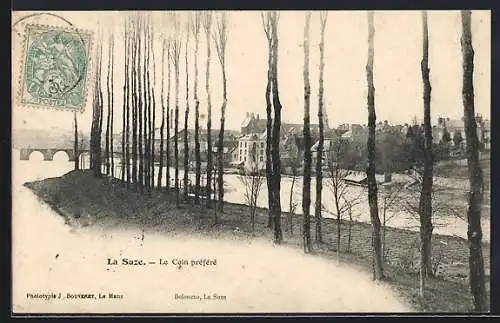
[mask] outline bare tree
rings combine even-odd
[[[186,31],[185,54],[186,82],[186,104],[184,120],[184,163],[183,186],[183,195],[185,201],[188,197],[189,173],[189,156],[188,133],[189,109],[189,75],[188,52],[190,36],[190,22],[191,21],[187,20],[186,25]]]
[[[165,85],[164,79],[165,69],[165,56],[166,52],[165,47],[166,49],[168,43],[165,36],[163,36],[162,41],[161,71],[161,113],[160,136],[159,159],[159,166],[157,182],[157,189],[161,190],[163,176],[164,156],[165,119],[166,118],[165,111],[165,93],[164,89]],[[167,57],[167,65],[169,63]]]
[[[145,41],[143,38],[144,24],[144,16],[141,12],[138,16],[137,31],[138,46],[137,70],[138,68],[137,82],[138,86],[137,91],[137,95],[138,101],[137,105],[138,127],[138,144],[137,142],[138,150],[138,159],[139,163],[138,174],[138,184],[140,193],[143,194],[144,184],[144,135],[144,117],[145,95],[145,68],[143,60],[144,52],[143,48]]]
[[[251,158],[249,171],[245,169],[243,174],[238,177],[240,181],[243,185],[245,189],[244,197],[246,202],[249,207],[250,211],[250,215],[252,230],[252,235],[256,234],[255,233],[255,216],[257,208],[257,204],[258,198],[260,194],[262,186],[264,182],[264,178],[262,174],[262,169],[259,168],[259,164],[256,157],[257,155],[256,147],[253,147],[251,153]]]
[[[324,39],[328,13],[325,11],[320,13],[320,30],[321,38],[319,46],[320,54],[319,79],[318,108],[319,132],[319,138],[317,151],[316,170],[316,196],[315,211],[316,225],[315,238],[317,242],[322,242],[322,200],[323,176],[322,172],[323,166],[324,136],[324,121],[323,117],[324,101],[324,81],[323,77],[324,71]]]
[[[151,132],[151,97],[150,74],[151,67],[150,66],[150,14],[145,12],[144,16],[143,33],[142,37],[144,37],[143,41],[144,45],[143,62],[144,66],[143,73],[143,84],[144,88],[143,93],[143,133],[144,147],[143,164],[144,182],[143,184],[147,191],[150,192],[150,164],[151,154],[150,150]]]
[[[154,49],[155,40],[154,27],[150,24],[149,45],[150,50],[149,52],[151,56],[153,80],[150,86],[151,106],[151,112],[150,133],[149,131],[150,137],[150,181],[149,186],[150,190],[154,188],[155,167],[155,139],[156,117],[156,94],[155,90],[156,84],[156,71],[155,48]]]
[[[353,200],[351,200],[346,197],[343,198],[343,199],[346,206],[348,217],[348,239],[347,243],[346,250],[347,253],[351,253],[352,230],[354,219],[358,217],[353,214],[353,207],[357,204],[359,204],[359,199]]]
[[[281,170],[280,147],[281,119],[281,110],[282,108],[279,96],[278,77],[278,26],[279,16],[275,10],[271,15],[272,47],[272,89],[274,113],[274,120],[272,132],[272,144],[271,148],[272,156],[272,183],[271,187],[273,191],[273,210],[272,214],[274,225],[274,242],[279,245],[282,241],[281,216],[281,197],[280,193],[281,189]]]
[[[112,73],[112,35],[111,32],[108,36],[108,42],[107,73],[106,77],[107,103],[106,129],[105,134],[105,165],[106,175],[110,176],[111,174],[110,152],[110,148],[112,137],[110,132],[111,128],[111,117],[112,95],[111,84],[113,76]]]
[[[368,139],[367,143],[368,159],[368,166],[366,171],[368,186],[368,197],[372,227],[373,268],[374,279],[379,280],[384,278],[383,261],[381,246],[380,227],[381,227],[378,208],[377,185],[375,175],[375,160],[376,156],[375,139],[376,116],[375,109],[375,90],[373,82],[374,41],[375,28],[374,27],[374,13],[370,10],[367,15],[368,19],[368,57],[366,69],[368,88],[368,96],[367,100],[368,110]]]
[[[225,117],[225,113],[227,105],[227,87],[225,58],[226,56],[226,47],[228,36],[227,17],[227,13],[221,13],[219,18],[216,22],[216,30],[214,34],[214,40],[217,53],[221,67],[222,76],[223,98],[223,102],[221,108],[220,128],[217,155],[218,159],[217,160],[218,168],[217,172],[218,192],[218,211],[223,212],[224,196],[224,180],[223,176],[224,172],[223,166],[224,156],[224,137]]]
[[[175,33],[174,38],[172,44],[172,53],[171,57],[175,72],[175,104],[174,127],[174,152],[175,174],[175,183],[176,205],[179,206],[180,204],[179,187],[179,157],[178,155],[179,151],[178,147],[179,123],[179,70],[180,54],[182,43],[180,31],[180,22],[178,16],[173,16]]]
[[[129,59],[129,30],[128,21],[129,17],[125,15],[123,38],[124,36],[124,74],[123,97],[122,122],[122,126],[121,151],[122,156],[121,169],[122,167],[121,177],[122,183],[128,187],[129,182],[128,155],[128,130],[129,96],[129,89],[128,85],[129,81],[129,65],[128,67]]]
[[[479,161],[479,145],[477,133],[477,123],[475,117],[473,75],[474,69],[474,52],[472,44],[471,19],[471,11],[465,10],[461,12],[462,26],[462,31],[461,42],[463,61],[463,86],[462,91],[464,110],[464,122],[466,142],[466,147],[470,187],[468,209],[467,213],[468,223],[468,236],[470,253],[469,256],[470,278],[470,284],[474,305],[474,310],[480,312],[484,312],[488,310],[487,298],[485,284],[484,261],[482,251],[481,206],[484,192],[483,176]]]
[[[272,168],[272,129],[273,125],[272,120],[272,94],[271,92],[273,80],[273,44],[272,21],[272,13],[268,11],[265,15],[261,12],[261,17],[268,44],[268,65],[267,82],[265,94],[266,106],[266,160],[266,176],[268,191],[268,227],[271,228],[273,221],[274,200],[273,196],[274,192],[272,188],[273,169]]]
[[[78,136],[78,125],[77,116],[77,112],[75,109],[74,114],[74,156],[75,154],[74,163],[74,168],[75,170],[79,170],[79,161]]]
[[[201,160],[200,137],[200,123],[199,104],[200,104],[198,96],[198,63],[199,41],[201,21],[201,13],[197,11],[194,15],[194,20],[191,15],[192,22],[191,20],[192,25],[191,30],[193,34],[195,42],[194,63],[195,74],[194,77],[194,90],[195,112],[195,160],[196,164],[195,169],[195,203],[199,204],[199,199],[201,180]]]
[[[137,185],[138,183],[138,135],[138,97],[137,92],[138,84],[138,52],[139,48],[138,43],[138,33],[137,22],[138,18],[134,15],[131,19],[132,49],[132,60],[130,64],[132,69],[131,73],[132,107],[132,182]]]
[[[349,158],[350,148],[349,141],[339,138],[330,145],[328,163],[327,182],[326,184],[330,191],[334,201],[335,211],[337,226],[336,238],[337,246],[337,259],[340,259],[342,215],[347,212],[352,212],[352,207],[359,203],[361,191],[356,194],[356,193],[346,181],[349,175],[353,174],[356,164],[353,160]],[[352,213],[349,213],[350,218],[349,225],[349,230],[351,230],[352,220]],[[350,242],[348,248],[350,250]]]
[[[167,97],[166,110],[167,114],[166,117],[167,129],[166,138],[167,136],[166,145],[166,186],[168,190],[170,187],[170,177],[171,155],[171,144],[170,146],[171,133],[170,131],[172,127],[171,125],[172,121],[172,115],[170,107],[171,85],[171,66],[170,62],[172,59],[172,39],[169,37],[167,41]]]
[[[419,208],[420,220],[420,296],[423,297],[425,285],[425,278],[432,274],[431,255],[432,219],[432,192],[433,178],[432,131],[430,111],[431,93],[431,86],[429,77],[428,56],[428,49],[429,45],[428,36],[427,12],[423,10],[422,15],[423,37],[423,56],[421,64],[422,77],[424,86],[424,93],[423,97],[424,101],[424,164]]]
[[[310,225],[311,183],[311,174],[312,160],[311,145],[310,116],[310,91],[311,93],[309,77],[309,44],[310,22],[311,13],[306,11],[305,15],[304,38],[304,66],[303,70],[304,84],[304,126],[303,131],[304,139],[304,143],[303,190],[302,204],[303,216],[303,229],[304,251],[308,253],[312,251],[312,246],[310,234]]]
[[[388,249],[386,243],[386,238],[387,224],[398,212],[394,212],[390,215],[387,211],[394,211],[394,209],[399,208],[397,201],[403,197],[404,185],[400,183],[388,183],[383,185],[382,192],[382,246],[382,253],[385,260],[387,257]]]
[[[109,147],[111,168],[111,177],[115,178],[114,177],[114,119],[114,64],[115,66],[114,59],[114,33],[112,29],[110,37],[111,46],[110,44],[111,50],[111,67],[110,92],[111,96],[110,101],[110,127],[109,131],[110,141]]]
[[[288,225],[290,234],[293,236],[293,217],[295,213],[298,203],[294,201],[293,194],[294,194],[294,190],[298,175],[298,171],[300,166],[300,163],[298,159],[294,159],[291,164],[292,181],[290,190],[289,201],[289,202]]]
[[[212,160],[213,155],[212,140],[212,136],[211,111],[211,107],[210,78],[210,71],[211,49],[211,43],[210,39],[212,27],[212,12],[206,11],[203,16],[203,27],[205,32],[206,38],[207,53],[206,62],[205,87],[207,98],[207,149],[208,147],[207,156],[207,164],[206,173],[207,171],[206,186],[207,206],[210,205],[212,178],[213,161]]]
[[[95,58],[96,66],[96,75],[94,83],[93,111],[93,115],[91,129],[91,168],[96,177],[100,177],[102,173],[101,139],[102,127],[102,113],[103,99],[101,87],[102,57],[102,35],[100,35],[97,41],[96,60]]]

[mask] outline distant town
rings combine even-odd
[[[265,168],[266,129],[267,119],[262,117],[258,114],[247,112],[239,130],[224,130],[224,162],[227,168],[250,168],[256,161],[258,168]],[[433,126],[433,141],[439,154],[436,158],[442,159],[463,157],[465,150],[465,132],[463,120],[456,120],[448,118],[440,117]],[[291,172],[290,167],[297,161],[301,164],[304,149],[303,138],[303,124],[297,123],[281,123],[280,146],[281,162],[284,173]],[[408,123],[394,125],[386,121],[378,121],[376,128],[379,147],[390,141],[392,158],[404,158],[404,154],[396,150],[398,144],[403,146],[414,135],[423,129],[416,119]],[[324,146],[323,160],[331,159],[331,150],[335,143],[340,140],[359,146],[366,143],[368,131],[367,125],[355,123],[345,123],[331,129],[325,119]],[[38,149],[65,150],[72,150],[74,137],[72,133],[51,134],[41,135],[35,130],[17,130],[26,133],[16,135],[15,146],[32,148],[33,152]],[[491,136],[490,121],[477,114],[476,118],[478,135],[482,149],[486,151],[490,149]],[[316,159],[319,136],[319,124],[311,124],[313,163]],[[200,146],[202,163],[206,165],[207,155],[207,134],[206,129],[200,129]],[[194,129],[188,129],[187,133],[190,161],[194,161],[195,148]],[[81,132],[80,137],[80,148],[84,151],[88,150],[88,137]],[[160,138],[160,128],[155,128],[155,153],[159,154]],[[183,156],[184,128],[178,132],[179,140],[179,153]],[[122,134],[118,133],[114,135],[115,151],[120,151]],[[218,142],[219,129],[212,129],[211,134],[213,143]],[[171,143],[174,138],[173,124],[171,124]],[[213,144],[213,154],[217,153],[217,145]],[[173,144],[169,152],[173,157]],[[168,139],[164,137],[164,148]],[[358,166],[362,169],[363,162]]]

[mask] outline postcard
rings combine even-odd
[[[12,16],[12,310],[14,314],[174,314],[341,313],[488,312],[490,283],[490,111],[491,11],[230,11],[13,11]]]

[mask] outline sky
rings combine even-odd
[[[421,13],[417,11],[375,11],[374,78],[377,120],[395,124],[410,123],[414,117],[421,120],[423,116],[422,83],[420,64],[422,53],[422,34]],[[367,11],[329,11],[325,34],[325,69],[324,74],[325,106],[330,128],[345,123],[367,124],[367,90],[365,69],[367,57]],[[265,118],[265,91],[267,79],[267,43],[259,11],[231,11],[227,13],[229,29],[226,57],[228,104],[226,112],[226,128],[238,130],[247,112],[253,112]],[[461,19],[459,11],[429,11],[429,55],[432,122],[437,123],[437,117],[461,118],[463,114],[462,89]],[[304,110],[304,81],[303,77],[304,57],[303,43],[305,11],[281,11],[279,22],[278,78],[283,122],[302,123]],[[24,53],[23,46],[24,27],[26,23],[67,26],[63,20],[46,14],[16,22],[31,12],[14,12],[12,20],[13,50],[13,93],[12,122],[13,128],[49,129],[56,128],[71,130],[73,126],[73,112],[23,107],[18,102],[18,90]],[[115,132],[121,131],[122,90],[124,79],[123,18],[125,13],[116,11],[102,12],[62,12],[53,12],[71,23],[75,27],[93,31],[95,39],[112,31],[115,37],[115,67],[114,80]],[[472,33],[474,54],[475,111],[490,119],[491,19],[490,10],[472,12]],[[319,69],[319,43],[320,37],[319,12],[312,12],[310,34],[311,122],[317,123]],[[172,31],[164,12],[154,12],[152,17],[155,31],[154,66],[156,77],[155,92],[160,102],[162,67],[165,74],[165,93],[167,65],[162,63],[162,37]],[[211,41],[210,83],[212,102],[212,128],[218,129],[222,96],[221,67],[217,57],[213,41]],[[205,85],[206,37],[202,28],[198,53],[200,113],[207,113]],[[193,83],[194,79],[194,42],[191,34],[188,46],[190,128],[194,123]],[[186,97],[185,37],[183,38],[181,57],[179,102],[182,128]],[[93,88],[89,86],[85,111],[77,116],[80,129],[90,131]],[[95,75],[94,69],[90,66],[88,84]],[[188,13],[183,11],[180,15],[185,22]],[[172,83],[172,103],[175,93]],[[156,116],[160,116],[160,103]],[[103,44],[106,53],[107,41]],[[103,81],[106,72],[103,68]],[[89,59],[94,59],[94,52]]]

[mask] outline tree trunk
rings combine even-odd
[[[368,197],[371,221],[372,225],[372,240],[374,272],[374,279],[379,280],[384,278],[383,265],[383,260],[381,252],[380,221],[378,211],[378,206],[377,185],[375,175],[375,160],[376,156],[375,139],[376,116],[375,109],[375,90],[373,82],[374,39],[375,32],[373,18],[373,11],[368,11],[368,59],[366,68],[368,88],[368,96],[367,100],[368,106],[368,139],[367,143],[368,157],[368,166],[366,171],[368,186]]]
[[[146,191],[149,191],[149,136],[150,132],[149,130],[150,122],[149,118],[150,102],[149,91],[150,93],[149,78],[149,46],[148,31],[147,18],[146,14],[143,19],[143,38],[144,36],[143,60],[143,127],[143,185],[146,189]]]
[[[210,79],[210,71],[211,49],[211,38],[210,40],[211,32],[211,13],[207,13],[206,20],[205,30],[206,34],[207,56],[206,61],[205,88],[207,96],[207,149],[208,147],[207,156],[207,172],[206,191],[207,199],[206,201],[207,207],[210,207],[210,203],[212,186],[212,174],[213,162],[212,158],[213,153],[211,132],[212,128],[211,119],[211,106]]]
[[[183,196],[184,200],[187,200],[188,196],[189,168],[189,156],[188,133],[189,109],[189,74],[188,55],[189,33],[189,29],[186,38],[185,62],[186,70],[186,105],[184,119],[184,161],[183,190]]]
[[[218,169],[217,173],[218,191],[218,208],[219,212],[223,212],[224,194],[224,177],[223,179],[224,171],[224,138],[225,116],[225,112],[227,104],[227,95],[226,78],[225,67],[223,67],[223,103],[221,109],[221,117],[220,121],[221,123],[219,135],[218,154]]]
[[[386,225],[387,221],[386,216],[387,202],[385,197],[384,199],[383,210],[382,229],[382,256],[385,262],[386,256]]]
[[[471,24],[471,11],[461,11],[462,23],[462,34],[461,41],[463,60],[463,87],[462,91],[464,110],[464,121],[466,141],[467,160],[468,164],[470,188],[469,197],[469,205],[467,213],[468,221],[469,259],[471,292],[473,297],[474,310],[478,312],[484,312],[488,311],[487,297],[486,293],[485,284],[484,262],[482,252],[481,206],[483,199],[483,184],[482,171],[479,161],[479,146],[477,134],[477,124],[475,120],[474,93],[473,81],[474,59],[474,53],[472,45]]]
[[[75,155],[74,162],[74,168],[75,170],[79,170],[79,158],[78,139],[78,129],[77,116],[77,112],[75,109],[74,114],[74,157]]]
[[[349,218],[348,233],[347,251],[347,253],[350,253],[351,251],[351,247],[352,229],[353,222],[352,215],[352,210],[351,206],[349,206],[348,211]]]
[[[103,100],[101,88],[102,56],[102,41],[101,39],[98,41],[97,66],[95,85],[95,101],[94,105],[95,117],[93,121],[93,126],[94,128],[92,142],[92,167],[95,177],[101,177],[102,171],[101,141],[102,125],[102,113],[103,111],[102,106],[103,106],[102,102]]]
[[[111,37],[109,37],[108,50],[107,74],[106,83],[107,97],[108,101],[107,108],[106,124],[105,139],[105,168],[106,174],[108,177],[111,173],[110,164],[110,137],[111,115],[111,88],[110,90],[111,82],[111,50],[112,52],[111,45]]]
[[[280,194],[281,174],[280,145],[281,115],[281,105],[279,97],[278,82],[278,29],[277,31],[278,20],[277,13],[273,11],[272,16],[273,54],[273,63],[272,88],[274,112],[274,122],[272,134],[272,159],[273,173],[272,180],[273,196],[274,200],[273,205],[274,235],[274,241],[276,244],[280,244],[282,240],[281,217],[281,198]]]
[[[304,68],[303,72],[304,82],[304,127],[303,131],[304,139],[304,161],[303,172],[304,176],[303,181],[303,198],[302,205],[304,221],[303,225],[304,243],[304,248],[306,252],[312,252],[312,247],[310,233],[310,227],[311,181],[311,169],[312,163],[311,144],[310,121],[310,95],[309,70],[309,40],[310,18],[311,15],[308,11],[305,16],[304,39]]]
[[[174,152],[175,174],[175,183],[174,183],[176,198],[176,205],[178,208],[180,204],[179,185],[179,146],[178,148],[179,142],[179,98],[179,60],[177,59],[174,65],[175,73],[175,104],[174,127]],[[173,54],[177,56],[177,52]]]
[[[194,25],[195,50],[194,57],[194,67],[195,71],[194,80],[194,89],[195,111],[195,132],[194,136],[195,142],[195,160],[196,164],[195,177],[195,203],[199,205],[200,201],[199,198],[201,182],[201,160],[200,133],[200,128],[199,121],[200,117],[199,110],[198,85],[198,62],[199,40],[200,18],[199,13],[196,13]]]
[[[337,257],[337,261],[340,261],[340,257],[341,239],[341,212],[339,202],[340,197],[338,192],[336,188],[335,190],[334,197],[336,209],[336,217],[337,223],[336,230],[337,238],[336,236],[337,248],[337,252],[336,250]],[[341,181],[343,179],[338,178],[337,181]]]
[[[424,108],[424,164],[422,182],[422,186],[419,204],[420,228],[420,297],[424,297],[425,281],[426,277],[432,274],[431,254],[432,220],[432,196],[433,174],[432,137],[431,115],[430,111],[431,91],[431,86],[429,77],[428,58],[428,45],[429,47],[428,36],[427,12],[422,12],[423,34],[423,56],[421,64],[422,77],[424,86],[423,94]]]
[[[162,46],[161,69],[161,113],[160,136],[159,159],[159,166],[157,182],[157,190],[161,190],[163,176],[164,156],[164,145],[165,123],[165,114],[164,87],[164,83],[165,51],[165,40],[163,40]]]
[[[138,67],[137,52],[138,48],[137,43],[137,18],[133,23],[133,28],[132,35],[133,33],[132,58],[132,77],[131,81],[132,89],[132,153],[132,182],[137,186],[138,179],[137,158],[137,112],[138,108],[137,106],[138,102],[137,93],[137,65]]]
[[[166,108],[167,114],[166,119],[167,129],[166,138],[167,136],[166,143],[166,187],[168,191],[170,187],[170,177],[171,155],[170,143],[171,135],[171,122],[172,114],[170,108],[171,83],[171,66],[170,62],[171,54],[171,47],[169,42],[167,50],[168,63],[167,66],[167,101]]]
[[[316,169],[316,196],[315,211],[316,225],[315,238],[317,242],[322,242],[322,192],[323,184],[322,186],[323,177],[322,170],[323,166],[322,161],[324,146],[324,121],[323,117],[324,101],[324,82],[323,78],[324,70],[324,35],[326,24],[326,16],[321,15],[321,38],[319,46],[320,54],[319,81],[319,91],[318,98],[319,102],[318,107],[319,135],[319,139],[317,152]]]
[[[266,31],[268,42],[268,69],[266,90],[265,94],[266,106],[266,117],[267,115],[266,124],[266,178],[268,189],[268,228],[272,228],[273,224],[273,220],[274,200],[273,195],[274,193],[272,181],[273,176],[272,163],[272,103],[271,92],[273,72],[273,43],[272,45],[273,38],[271,30],[267,29]]]
[[[294,186],[296,181],[296,177],[295,174],[293,174],[290,192],[289,205],[289,218],[288,216],[289,222],[290,233],[293,237],[293,217],[294,213],[293,206],[293,198]]]
[[[156,96],[155,92],[156,82],[156,71],[154,42],[155,37],[151,25],[150,26],[150,34],[149,41],[152,64],[153,81],[151,87],[150,93],[151,93],[151,103],[150,134],[150,170],[150,185],[149,183],[150,190],[154,189],[155,185],[154,181],[155,175],[155,137],[156,115]]]
[[[129,35],[128,17],[125,23],[123,37],[124,35],[124,74],[123,97],[122,124],[121,152],[122,157],[121,158],[121,177],[122,183],[128,187],[128,181],[129,179],[127,175],[128,171],[128,160],[127,151],[128,149],[126,141],[128,140],[128,131],[127,127],[128,119],[128,88],[129,74],[128,70],[129,50],[129,40],[128,33]]]
[[[218,151],[218,168],[217,172],[218,194],[218,211],[223,213],[224,203],[224,143],[225,121],[225,113],[227,105],[227,82],[226,75],[225,56],[227,37],[228,33],[226,15],[222,13],[221,19],[218,23],[217,26],[216,48],[217,50],[222,73],[223,101],[221,108],[220,129],[217,153]]]
[[[111,173],[111,177],[114,178],[114,144],[113,140],[114,136],[114,127],[113,129],[114,121],[114,79],[113,81],[114,75],[114,36],[115,35],[111,34],[111,68],[110,91],[111,95],[110,102],[110,115],[111,113],[110,122],[110,153]]]
[[[143,92],[144,91],[143,76],[145,72],[141,62],[143,53],[142,46],[142,20],[139,16],[139,29],[137,37],[138,37],[138,61],[137,59],[138,67],[138,107],[137,111],[138,115],[138,161],[139,159],[138,180],[139,190],[141,194],[143,194],[144,180],[144,164],[143,141],[143,109],[144,105]]]

